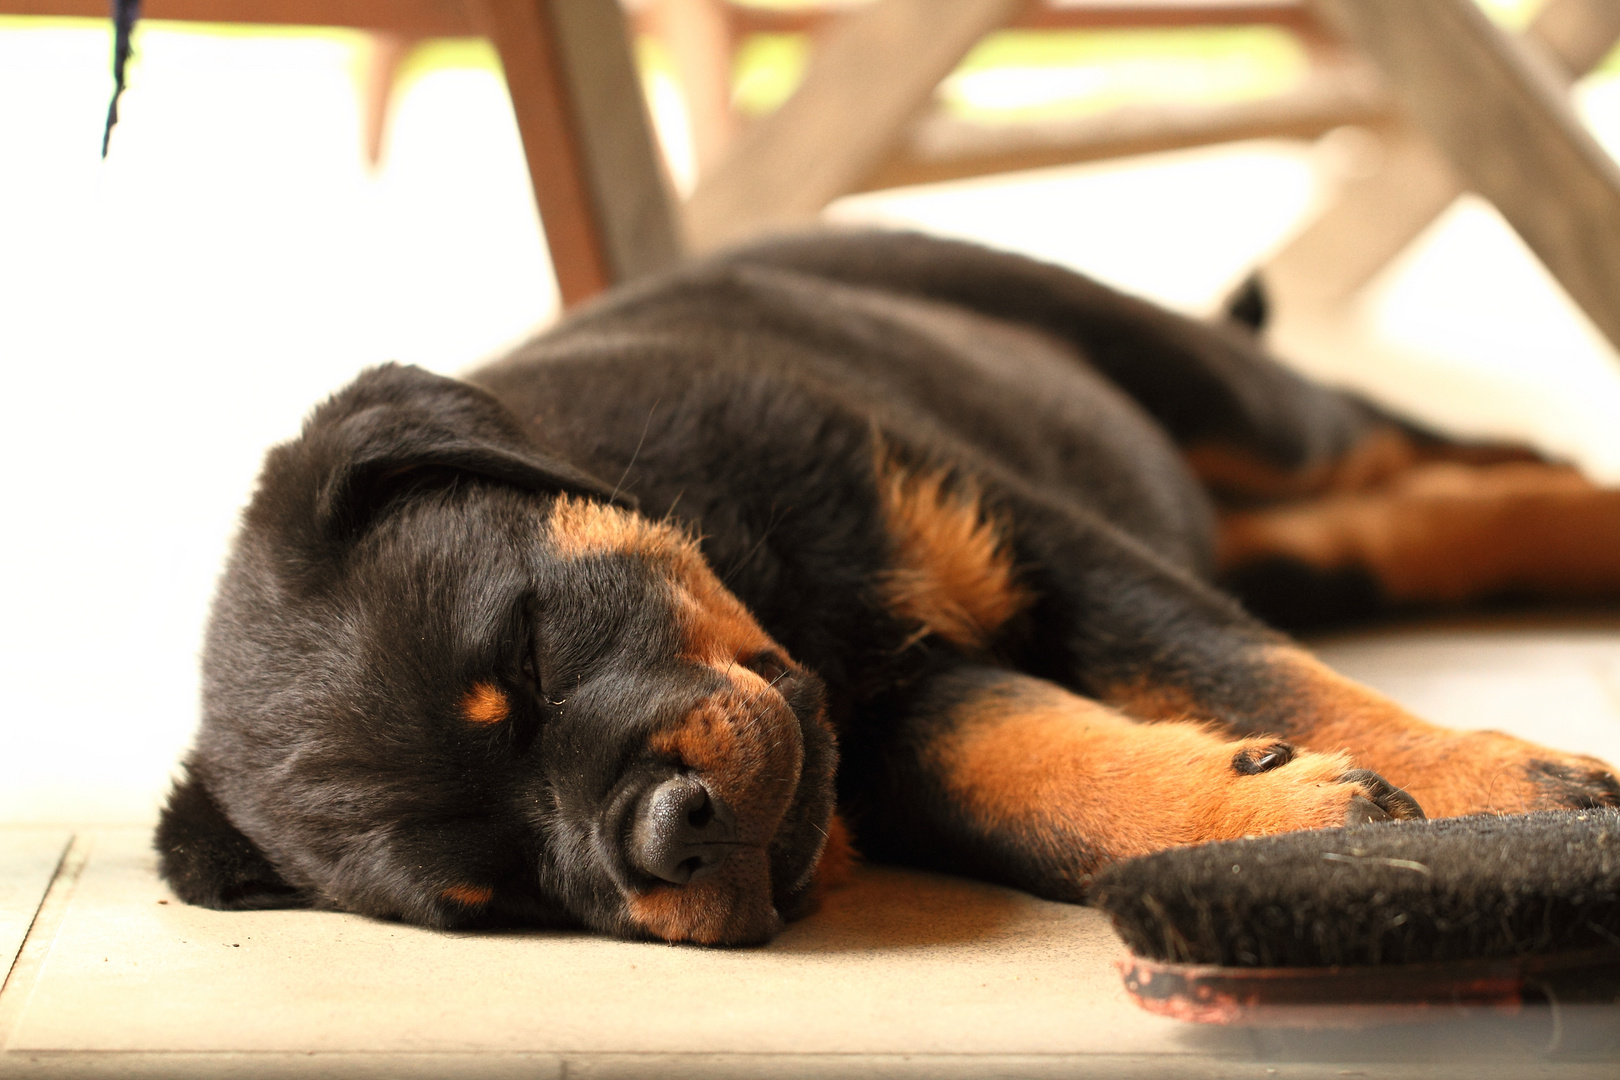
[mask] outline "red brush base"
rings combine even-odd
[[[1138,1005],[1150,1012],[1189,1022],[1224,1024],[1261,1024],[1269,1026],[1353,1027],[1432,1018],[1434,1008],[1487,1008],[1513,1013],[1525,1004],[1620,1001],[1620,947],[1522,957],[1434,963],[1318,968],[1251,968],[1162,963],[1130,955],[1118,962],[1127,990]]]

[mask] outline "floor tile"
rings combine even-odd
[[[1173,1053],[1192,1049],[1180,1025],[1144,1014],[1128,1002],[1113,964],[1122,949],[1100,913],[979,883],[869,867],[817,917],[795,925],[764,950],[716,950],[621,942],[574,934],[450,934],[327,912],[209,912],[172,901],[157,880],[145,831],[111,830],[99,836],[8,1049],[15,1051],[304,1051],[750,1053],[837,1050],[846,1053]]]

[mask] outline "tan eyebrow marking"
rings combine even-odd
[[[701,559],[694,541],[684,530],[667,521],[656,521],[618,507],[564,495],[555,502],[549,523],[549,535],[559,554],[566,558],[578,558],[593,554],[619,552],[666,556],[677,559]]]
[[[739,656],[777,647],[743,604],[720,582],[704,557],[696,539],[680,527],[667,521],[655,521],[617,507],[564,496],[556,502],[549,525],[551,542],[565,559],[608,553],[643,555],[660,561],[675,589],[676,616],[683,637],[682,656],[700,662],[729,668]]]
[[[504,692],[490,682],[480,682],[473,685],[460,703],[461,712],[464,719],[471,723],[483,725],[497,724],[505,720],[510,713],[510,703]]]
[[[493,899],[494,891],[491,887],[466,884],[456,884],[441,890],[440,896],[444,899],[470,907],[478,907],[487,904]]]

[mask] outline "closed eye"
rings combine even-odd
[[[537,698],[545,701],[545,692],[540,678],[539,667],[533,646],[530,644],[525,646],[519,666],[525,680]]]
[[[523,754],[530,748],[546,718],[560,703],[549,699],[542,678],[542,669],[533,635],[525,635],[518,665],[522,680],[529,692],[523,706],[515,710],[512,718],[511,747],[516,754]]]

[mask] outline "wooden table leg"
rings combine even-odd
[[[1397,120],[1376,130],[1382,144],[1380,159],[1370,173],[1344,181],[1333,202],[1312,223],[1271,258],[1260,274],[1277,310],[1332,308],[1346,301],[1407,246],[1465,190],[1447,160],[1422,131]],[[1572,78],[1585,74],[1603,60],[1620,36],[1620,0],[1550,0],[1526,30],[1526,39],[1549,53],[1552,60]]]
[[[1470,0],[1314,0],[1320,10],[1382,67],[1399,102],[1445,156],[1459,180],[1493,202],[1610,341],[1620,343],[1620,170],[1573,114],[1567,100],[1567,84],[1543,58],[1497,29]],[[1584,11],[1550,11],[1546,39],[1577,62],[1595,63],[1595,36],[1619,32],[1612,1]],[[1416,210],[1406,206],[1403,229],[1412,229],[1427,210],[1438,212],[1446,185],[1430,175]],[[1421,151],[1406,149],[1396,154],[1416,176],[1432,165],[1412,166]],[[1360,259],[1359,274],[1372,259]]]
[[[469,0],[470,12],[501,56],[564,306],[573,306],[613,284],[674,265],[682,254],[673,197],[652,133],[623,14],[615,0]]]
[[[800,89],[776,112],[755,122],[732,143],[730,152],[698,184],[685,210],[689,239],[696,249],[710,248],[774,228],[802,225],[834,198],[857,189],[945,77],[983,36],[1020,13],[1026,0],[877,0],[830,25],[819,37]]]
[[[369,35],[369,52],[366,56],[362,82],[362,140],[367,163],[375,170],[380,164],[392,97],[401,64],[420,39],[410,35],[386,31],[376,31]]]

